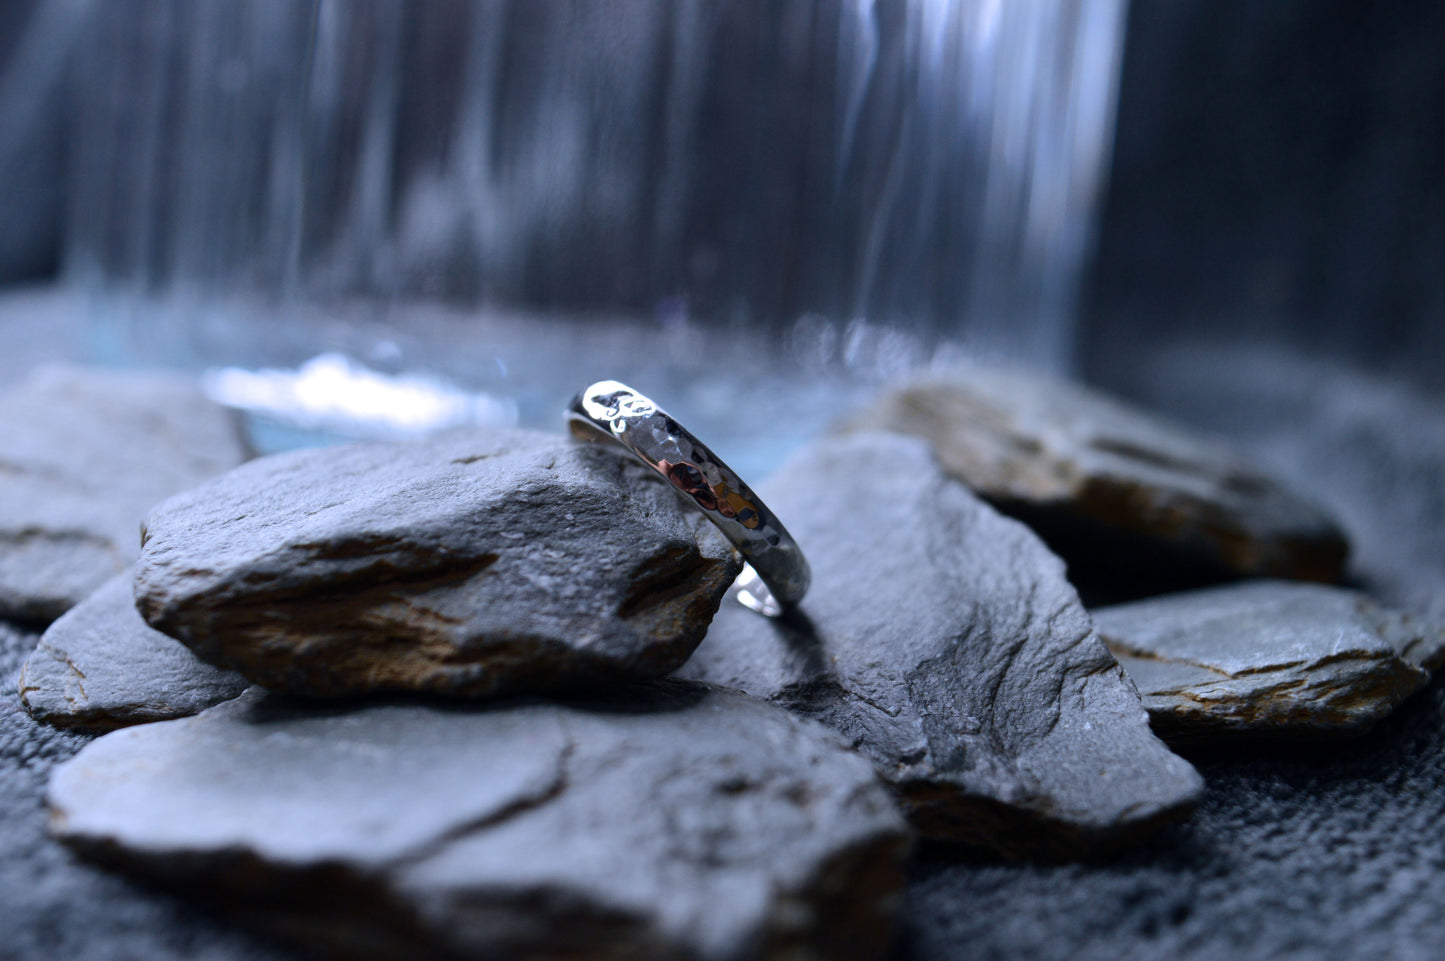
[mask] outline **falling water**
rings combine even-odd
[[[955,349],[1059,368],[1071,362],[1075,291],[1108,150],[1125,0],[93,0],[39,0],[23,48],[67,52],[64,274],[71,289],[102,293],[100,311],[133,353],[193,363],[294,364],[324,350],[343,349],[368,362],[378,342],[401,348],[407,362],[517,399],[527,419],[521,370],[541,381],[549,412],[559,391],[606,354],[609,376],[671,368],[687,390],[705,373],[777,384],[798,371],[891,371]],[[786,358],[782,369],[743,371],[763,353]],[[13,70],[0,77],[0,95],[17,88]]]
[[[398,0],[110,0],[92,6],[76,84],[67,261],[71,276],[147,290],[260,291],[291,298],[357,294],[567,311],[681,314],[698,323],[850,331],[867,324],[1055,364],[1067,360],[1076,280],[1108,144],[1123,0],[520,0],[405,2]]]

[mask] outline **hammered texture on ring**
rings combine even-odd
[[[800,548],[778,520],[744,482],[710,450],[647,397],[621,383],[611,380],[594,383],[578,394],[565,414],[575,434],[585,439],[611,439],[657,471],[697,506],[737,548],[747,565],[737,584],[737,596],[745,605],[774,616],[801,600],[809,585],[810,571]]]

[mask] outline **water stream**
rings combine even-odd
[[[873,378],[956,351],[1063,369],[1073,362],[1075,292],[1108,153],[1125,0],[39,0],[21,51],[67,51],[64,279],[89,295],[107,346],[134,359],[202,365],[299,362],[357,337],[340,329],[373,322],[391,332],[351,353],[363,356],[430,309],[460,320],[445,341],[413,337],[406,363],[476,386],[535,342],[579,360],[531,363],[542,380],[591,362],[658,370],[659,379],[715,379],[719,391],[752,375],[707,364],[708,357],[766,358],[764,382],[848,373]],[[23,110],[0,111],[0,140],[23,133]],[[8,68],[0,78],[0,107],[18,83]],[[699,353],[679,366],[676,344],[687,342]]]

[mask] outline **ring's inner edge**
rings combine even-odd
[[[744,561],[742,570],[728,592],[737,602],[750,609],[769,617],[780,617],[784,612],[782,605],[778,602],[768,587],[749,562]]]

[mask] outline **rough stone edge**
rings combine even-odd
[[[1380,660],[1389,666],[1389,673],[1377,679],[1359,699],[1363,703],[1373,701],[1375,707],[1340,723],[1320,723],[1317,714],[1302,710],[1247,710],[1256,703],[1256,699],[1240,699],[1237,703],[1246,715],[1226,715],[1178,706],[1166,696],[1140,692],[1154,732],[1170,746],[1188,747],[1230,741],[1296,741],[1323,740],[1364,735],[1430,681],[1428,672],[1398,657],[1385,657]],[[1110,642],[1107,646],[1126,670],[1129,660],[1170,660]],[[1312,671],[1286,670],[1262,673],[1278,674],[1282,683],[1288,683],[1291,677],[1299,680],[1291,688],[1305,684]],[[1203,703],[1201,699],[1180,693],[1178,697],[1185,701]],[[1237,680],[1221,674],[1221,680]],[[1193,665],[1191,661],[1173,662]]]
[[[120,873],[132,875],[317,956],[342,961],[457,961],[466,954],[434,935],[418,909],[400,903],[379,876],[328,863],[297,866],[273,863],[249,848],[233,848],[182,857],[166,848],[135,852],[108,836],[68,832],[64,813],[53,803],[48,786],[45,797],[51,836],[85,860]],[[812,939],[784,924],[765,925],[756,932],[762,939],[726,961],[876,961],[898,940],[907,888],[907,862],[917,843],[910,823],[904,819],[900,833],[874,832],[867,841],[820,863],[814,884],[783,895],[789,900],[818,904]],[[698,956],[673,944],[635,935],[612,951],[598,951],[598,939],[615,937],[620,916],[598,913],[597,935],[581,928],[579,953],[527,954],[525,958],[600,961],[699,961]],[[831,918],[860,918],[860,908],[873,904],[881,910],[880,932],[888,943],[857,938],[851,927],[826,924]],[[839,752],[857,755],[832,728],[776,706],[792,724],[811,726]],[[855,876],[873,877],[890,896],[870,898],[873,889],[848,882]],[[386,869],[422,862],[431,852],[430,848],[393,860]],[[337,923],[342,916],[365,917],[366,922]],[[751,699],[751,695],[716,685],[709,686]],[[887,784],[875,774],[880,788],[887,791]]]
[[[1257,727],[1245,722],[1176,710],[1158,697],[1141,692],[1141,699],[1157,735],[1171,746],[1192,747],[1228,741],[1315,741],[1365,735],[1405,701],[1429,684],[1432,675],[1445,665],[1445,622],[1427,615],[1391,608],[1358,591],[1353,591],[1360,616],[1370,623],[1383,643],[1393,648],[1396,656],[1381,658],[1392,665],[1390,676],[1398,680],[1403,693],[1392,699],[1379,699],[1383,707],[1348,724],[1330,725],[1303,723]],[[1130,659],[1179,663],[1212,671],[1216,669],[1189,661],[1172,659],[1133,646],[1100,630],[1097,634],[1133,682],[1125,664]],[[1327,658],[1316,663],[1328,663],[1340,658]],[[1221,674],[1224,680],[1233,676]]]
[[[1337,583],[1343,575],[1351,553],[1348,537],[1338,521],[1322,506],[1295,491],[1289,484],[1242,460],[1238,464],[1319,515],[1326,528],[1316,536],[1275,536],[1253,542],[1237,524],[1219,522],[1231,516],[1217,509],[1217,504],[1180,491],[1161,503],[1156,488],[1113,475],[1080,475],[1070,492],[1039,498],[1023,498],[1006,489],[975,485],[948,451],[949,445],[941,441],[947,424],[916,399],[924,391],[957,387],[944,375],[896,383],[870,403],[836,422],[831,430],[836,436],[876,430],[916,437],[929,445],[946,474],[967,486],[1002,513],[1045,533],[1051,542],[1105,538],[1166,553],[1171,560],[1206,571],[1205,577],[1215,579],[1231,574],[1286,577],[1324,583]],[[1209,442],[1192,429],[1076,381],[1063,381],[1067,388],[1093,395],[1136,416],[1145,417],[1200,442]],[[1139,519],[1136,507],[1140,502],[1153,504],[1173,521],[1164,525]],[[1179,504],[1192,504],[1201,523],[1181,526]]]

